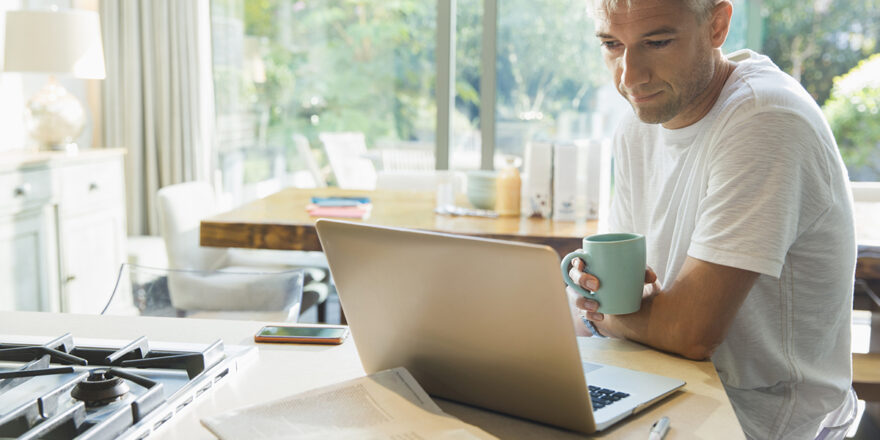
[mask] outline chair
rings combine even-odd
[[[320,133],[319,138],[323,146],[339,187],[347,189],[363,189],[370,190],[375,188],[376,180],[376,170],[372,162],[366,158],[367,150],[364,135],[360,133],[350,132],[338,132],[336,133]]]
[[[430,191],[435,191],[441,183],[450,183],[453,194],[459,194],[464,192],[464,174],[443,170],[413,171],[383,171],[377,172],[376,189],[395,190]]]
[[[310,147],[308,139],[304,135],[296,133],[291,137],[298,157],[304,161],[308,172],[314,182],[315,187],[321,188],[327,186],[326,181],[316,160],[315,159]]]
[[[263,272],[222,269],[217,271],[161,269],[126,263],[121,266],[112,294],[101,314],[131,316],[184,316],[196,318],[231,319],[245,318],[255,320],[296,322],[299,313],[302,293],[303,269],[274,272]],[[202,295],[180,295],[180,292],[198,292]],[[247,301],[242,305],[241,297],[246,297]],[[172,297],[177,300],[173,304]]]
[[[380,150],[379,154],[381,163],[381,170],[392,172],[398,171],[419,172],[429,172],[435,170],[435,159],[433,149],[414,149],[386,148]]]
[[[169,269],[182,271],[262,273],[287,271],[293,269],[303,269],[306,275],[300,310],[304,311],[314,305],[323,305],[328,295],[329,286],[320,282],[328,278],[326,257],[320,252],[267,252],[203,247],[199,245],[199,228],[201,219],[216,213],[216,206],[213,190],[207,183],[189,182],[163,187],[157,194],[160,223],[163,238],[165,242]],[[172,276],[169,280],[170,301],[175,308],[186,310],[199,307],[210,293],[200,289],[193,289],[194,284],[175,283]],[[224,306],[226,310],[251,310],[250,298],[243,294],[239,296],[228,295]],[[319,321],[323,319],[323,307],[318,307]],[[213,304],[214,309],[220,305]]]

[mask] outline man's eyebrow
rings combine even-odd
[[[654,36],[658,35],[671,34],[676,34],[678,30],[672,27],[668,27],[664,26],[645,33],[641,35],[641,38],[645,38]],[[609,34],[601,32],[597,32],[595,37],[602,39],[615,39],[615,37]]]
[[[642,38],[649,37],[657,35],[670,34],[677,34],[677,29],[670,27],[664,26],[641,35]]]

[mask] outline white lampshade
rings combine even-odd
[[[99,20],[97,12],[77,10],[54,11],[50,10],[18,10],[6,12],[5,58],[4,70],[8,72],[25,72],[59,74],[69,74],[77,78],[92,79],[105,79],[105,69]]]

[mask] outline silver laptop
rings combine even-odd
[[[551,247],[375,226],[331,220],[317,220],[317,230],[364,368],[367,374],[404,365],[428,393],[435,396],[583,433],[601,430],[655,402],[684,385],[681,380],[599,364],[582,363],[559,269],[560,259]],[[601,396],[591,399],[590,390]]]

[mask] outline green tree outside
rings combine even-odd
[[[848,167],[852,180],[880,180],[880,125],[880,54],[876,54],[861,62],[848,73],[834,79],[834,85],[830,98],[825,104],[823,109],[833,131],[843,158]]]

